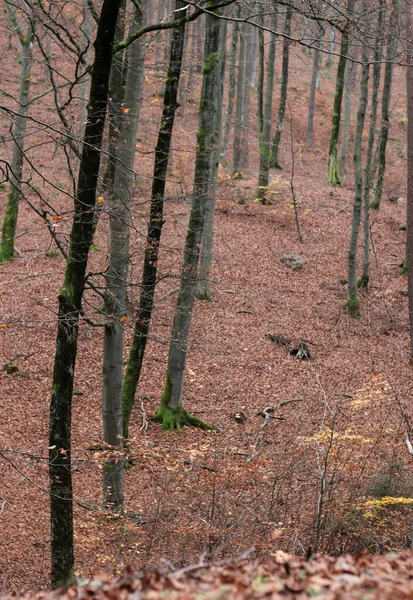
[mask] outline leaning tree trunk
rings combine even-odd
[[[282,78],[279,107],[275,133],[269,160],[270,167],[274,168],[281,169],[278,159],[279,148],[281,139],[285,112],[287,102],[289,67],[289,50],[291,43],[289,37],[291,34],[292,5],[288,5],[285,17],[284,31],[285,35],[283,42]]]
[[[381,62],[380,62],[382,42],[383,28],[385,5],[385,0],[380,0],[377,21],[377,30],[374,49],[371,106],[369,134],[366,156],[365,175],[363,198],[363,207],[364,219],[363,228],[364,232],[363,247],[363,273],[357,282],[359,287],[368,288],[370,273],[370,194],[372,174],[372,170],[373,152],[376,129],[378,102],[378,98],[381,72]]]
[[[6,263],[14,259],[15,251],[15,239],[19,208],[19,204],[22,197],[22,182],[24,155],[24,145],[28,111],[30,103],[29,96],[30,90],[33,42],[34,32],[32,20],[30,18],[25,35],[18,25],[16,29],[19,37],[21,51],[20,62],[21,67],[20,78],[20,84],[18,100],[18,107],[12,130],[12,158],[9,178],[10,182],[2,228],[2,233],[0,245],[0,263]],[[12,22],[15,23],[15,13],[11,13]]]
[[[216,164],[218,159],[222,112],[218,107],[222,104],[223,86],[220,55],[222,28],[220,20],[210,12],[206,17],[203,80],[200,102],[199,117],[199,126],[197,134],[197,146],[192,203],[185,244],[180,287],[176,304],[165,384],[161,399],[161,404],[156,413],[154,420],[161,422],[163,430],[171,429],[180,429],[182,425],[193,425],[211,429],[209,425],[189,414],[182,406],[182,398],[189,334],[198,275],[198,267],[201,241],[203,232],[207,202],[215,195],[217,169]]]
[[[258,179],[257,196],[263,205],[271,202],[268,194],[269,180],[269,168],[271,126],[275,69],[276,41],[277,37],[275,33],[277,26],[277,12],[274,8],[271,24],[272,33],[270,34],[265,91],[263,90],[262,124],[259,124],[259,134],[260,154],[259,175]],[[264,63],[264,41],[262,31],[260,38],[261,42],[259,50],[262,63]]]
[[[103,434],[107,457],[103,467],[103,498],[105,506],[121,511],[123,510],[124,463],[122,456],[123,417],[122,411],[123,349],[124,333],[123,320],[126,314],[127,279],[129,259],[130,215],[130,202],[134,188],[134,164],[137,132],[144,75],[144,43],[142,39],[136,39],[126,50],[126,75],[125,90],[120,120],[116,151],[116,157],[110,157],[115,163],[113,187],[109,199],[110,231],[111,235],[110,240],[109,265],[105,277],[106,282],[105,307],[107,321],[104,330],[102,414]],[[146,0],[135,1],[133,21],[128,35],[132,35],[146,23]]]
[[[374,196],[370,204],[370,208],[376,210],[380,209],[386,165],[386,149],[390,125],[390,115],[389,113],[391,94],[393,71],[393,64],[397,50],[398,39],[397,32],[398,13],[399,11],[398,0],[393,0],[393,10],[390,28],[391,30],[388,37],[388,44],[383,84],[381,126],[378,144],[377,153],[378,161],[377,166],[378,172]]]
[[[184,24],[173,29],[171,44],[169,65],[165,89],[163,112],[155,152],[154,171],[152,185],[151,205],[148,228],[141,285],[141,291],[138,314],[134,329],[134,333],[122,389],[123,437],[128,440],[130,416],[134,405],[136,390],[140,377],[153,309],[156,284],[160,241],[163,222],[164,198],[168,163],[170,152],[175,113],[178,106],[177,100],[183,53],[185,29]],[[176,0],[175,19],[182,18],[182,9],[186,4],[181,0]]]
[[[114,35],[121,0],[104,0],[101,11],[95,42],[95,56],[91,82],[88,116],[81,159],[68,257],[63,284],[59,294],[58,326],[50,408],[49,443],[50,506],[51,522],[51,587],[68,584],[73,578],[74,559],[73,540],[73,509],[71,459],[71,417],[73,386],[77,347],[78,324],[88,256],[93,237],[95,200],[100,161],[100,152],[105,121]]]
[[[360,224],[363,195],[362,143],[362,138],[367,104],[368,100],[369,58],[369,49],[363,39],[362,58],[362,71],[360,87],[360,93],[354,144],[354,166],[355,172],[354,176],[355,188],[352,223],[348,256],[348,299],[345,306],[345,312],[351,316],[357,318],[360,316],[359,305],[359,300],[357,294],[357,259],[358,237]],[[363,13],[365,10],[365,3],[363,6]]]
[[[333,112],[328,161],[328,182],[333,185],[341,185],[341,179],[339,170],[338,153],[338,145],[340,126],[341,111],[344,85],[345,70],[349,44],[349,23],[342,33],[339,62],[338,64],[336,80],[336,85],[333,108]],[[348,0],[347,7],[347,15],[351,19],[355,0]]]

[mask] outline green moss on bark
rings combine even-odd
[[[176,430],[180,432],[183,426],[187,426],[198,427],[203,430],[210,431],[214,430],[214,427],[203,421],[195,417],[185,410],[182,406],[175,410],[174,410],[163,404],[162,403],[151,420],[162,424],[161,429],[163,431],[172,431]]]
[[[360,318],[361,314],[360,315],[360,310],[359,308],[360,304],[359,300],[357,296],[349,298],[344,306],[344,313],[352,317],[353,318]]]

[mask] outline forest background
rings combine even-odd
[[[407,125],[405,74],[408,57],[405,26],[410,6],[396,2],[367,5],[349,0],[346,4],[227,2],[218,19],[204,3],[133,3],[118,7],[125,24],[115,30],[113,16],[94,3],[3,3],[6,35],[2,35],[2,204],[4,220],[1,249],[1,440],[2,480],[0,514],[2,529],[0,568],[3,590],[48,586],[51,554],[54,583],[71,576],[73,557],[58,535],[71,530],[71,507],[74,511],[75,574],[88,574],[101,568],[117,573],[128,563],[139,569],[160,563],[162,557],[182,567],[203,553],[211,559],[237,555],[254,546],[253,557],[281,548],[293,554],[398,550],[411,546],[411,457],[403,435],[410,432],[410,352],[407,281],[399,272],[405,257]],[[148,340],[132,417],[125,434],[121,379],[133,340]],[[354,249],[357,210],[361,212],[366,173],[374,174],[363,207],[375,202],[374,211],[364,211],[364,238],[371,253],[369,278],[354,293],[355,256],[359,255],[359,275],[366,274],[362,234],[357,253]],[[111,60],[111,43],[97,44],[95,60],[90,43],[104,17],[112,22],[116,45],[108,96],[103,82]],[[168,412],[173,347],[185,372],[184,412],[179,403]],[[268,184],[265,180],[268,126],[282,137]],[[197,262],[207,244],[209,216],[215,215],[213,262],[202,275]],[[69,274],[81,264],[80,254],[86,269],[72,290],[83,308],[64,308]],[[135,329],[144,310],[151,276],[156,284],[149,334]],[[189,349],[172,315],[188,330],[196,286],[210,283],[203,300],[196,300]],[[55,339],[57,322],[77,370],[58,360]],[[59,397],[65,408],[65,443],[53,443]],[[383,141],[386,136],[383,199],[377,211]],[[372,115],[375,64],[380,66],[377,116]],[[57,545],[67,561],[67,573],[53,571]],[[166,427],[184,426],[182,432],[164,432],[149,418],[156,413]],[[147,218],[162,236],[157,257]],[[10,234],[10,206],[19,208],[16,233]],[[184,241],[192,266],[180,275]],[[96,101],[87,103],[91,73],[102,78],[91,91]],[[125,338],[111,358],[108,337]],[[128,102],[128,72],[135,84],[135,104]],[[370,168],[365,168],[372,130],[375,134]],[[120,43],[141,29],[150,24],[133,44]],[[340,147],[337,108],[341,90],[342,120]],[[271,47],[275,55],[275,77],[271,84]],[[182,72],[178,83],[179,46],[183,49]],[[52,530],[50,536],[49,475],[51,479]],[[111,125],[102,128],[108,103]],[[125,153],[136,147],[131,168]],[[165,200],[163,216],[158,211],[160,198]],[[172,139],[167,128],[175,117]],[[102,436],[102,396],[105,428]],[[101,127],[102,148],[96,141]],[[88,158],[88,169],[78,167]]]

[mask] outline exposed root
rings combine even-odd
[[[151,419],[152,421],[162,423],[161,430],[164,431],[172,431],[176,430],[180,432],[183,426],[197,427],[208,432],[214,430],[214,427],[190,414],[182,406],[178,409],[174,410],[162,405],[157,410],[155,414]]]

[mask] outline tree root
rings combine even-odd
[[[162,405],[157,410],[155,414],[151,419],[152,421],[162,423],[161,430],[164,431],[172,431],[176,430],[180,432],[183,426],[188,426],[197,427],[205,431],[211,431],[215,429],[214,427],[192,415],[182,407],[178,409],[174,410]]]
[[[359,307],[360,305],[359,299],[355,296],[348,299],[344,306],[344,313],[354,318],[360,318],[360,315],[361,316]]]

